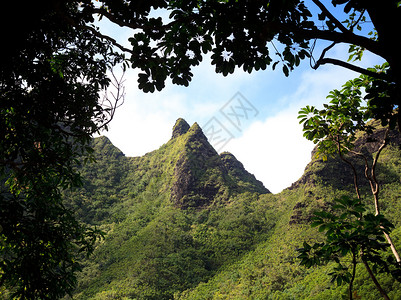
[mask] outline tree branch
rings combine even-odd
[[[350,152],[360,157],[364,160],[365,166],[365,176],[369,182],[371,189],[372,194],[374,198],[375,211],[375,215],[380,215],[379,198],[379,184],[376,177],[375,170],[379,157],[382,151],[388,143],[388,137],[389,129],[387,128],[385,132],[383,140],[373,161],[372,168],[371,166],[370,171],[371,175],[369,175],[369,166],[368,162],[367,157],[360,152],[352,151],[354,150],[349,150]],[[392,252],[398,264],[401,264],[401,259],[399,254],[389,234],[383,231],[385,237],[390,246]]]
[[[86,25],[84,26],[80,26],[78,27],[86,29],[90,31],[96,36],[102,39],[104,39],[110,42],[115,46],[121,50],[121,51],[130,53],[131,55],[135,55],[135,52],[130,49],[127,48],[118,43],[115,39],[109,36],[105,35],[104,35],[95,29],[95,28]]]
[[[98,14],[105,17],[111,21],[112,22],[120,26],[121,27],[127,27],[136,30],[136,29],[140,29],[142,27],[126,22],[122,21],[117,18],[112,15],[114,14],[109,13],[107,10],[99,8],[93,8],[93,12],[94,14]],[[135,20],[135,18],[132,18],[132,20]]]
[[[316,63],[314,67],[312,68],[316,69],[320,66],[326,64],[331,64],[343,67],[356,72],[372,77],[388,81],[392,78],[386,74],[373,72],[358,66],[349,63],[338,59],[330,58],[320,58]]]
[[[357,20],[357,21],[354,22],[350,27],[350,31],[353,32],[353,30],[357,24],[361,21],[366,10],[365,8],[363,11],[361,11],[360,15]]]
[[[103,99],[101,105],[104,109],[104,110],[108,115],[108,119],[103,123],[97,128],[98,131],[102,129],[107,127],[114,117],[117,108],[118,108],[124,104],[126,92],[125,94],[125,88],[124,84],[125,80],[124,77],[125,73],[124,71],[119,80],[116,76],[111,69],[111,74],[114,81],[110,82],[116,91],[116,93],[111,92],[113,91],[106,90],[103,96]],[[110,100],[109,95],[109,92],[113,100]]]
[[[318,0],[312,0],[314,4],[318,6],[321,11],[334,23],[341,32],[346,33],[350,33],[350,32],[338,19],[334,17],[326,7]]]
[[[313,59],[314,63],[315,64],[310,63],[311,67],[316,70],[319,66],[319,64],[318,64],[325,56],[327,52],[337,44],[337,42],[334,42],[331,44],[323,50],[321,54],[319,59],[316,62],[312,54],[313,53],[314,45],[311,52],[310,62],[311,60],[311,63]]]
[[[356,257],[355,249],[353,249],[351,253],[352,253],[352,275],[349,284],[349,298],[352,299],[353,299],[353,285],[356,273],[356,268],[357,264]]]
[[[367,271],[372,280],[384,299],[389,300],[390,300],[387,294],[382,287],[378,281],[376,277],[368,264],[368,262],[364,259],[362,257],[362,260]]]
[[[379,199],[379,184],[376,177],[376,173],[375,171],[378,159],[383,149],[387,146],[388,142],[388,138],[389,128],[387,128],[384,135],[383,141],[377,152],[372,165],[371,170],[372,183],[371,184],[372,192],[374,196],[376,215],[380,214]],[[393,254],[395,257],[398,264],[400,264],[401,263],[401,259],[399,254],[390,236],[390,235],[383,231],[384,234],[386,239],[389,244]],[[373,185],[374,182],[374,187]]]
[[[372,40],[366,37],[358,35],[348,31],[346,33],[342,32],[326,30],[320,30],[316,28],[312,29],[306,29],[286,24],[285,25],[278,23],[277,26],[281,26],[286,32],[292,32],[295,34],[308,40],[317,39],[325,40],[340,43],[344,43],[361,46],[362,47],[379,56],[384,57],[385,54],[377,41]]]
[[[383,149],[387,146],[388,142],[388,138],[389,128],[387,128],[384,135],[383,141],[381,145],[378,150],[373,162],[371,170],[372,179],[375,185],[375,189],[371,191],[374,193],[372,194],[378,194],[379,192],[379,185],[376,176],[376,167],[378,159]],[[380,212],[378,208],[377,209],[377,214],[381,213]]]
[[[356,169],[352,162],[345,158],[341,150],[341,143],[339,138],[338,137],[335,141],[337,145],[337,148],[340,159],[344,161],[346,163],[351,167],[353,173],[354,185],[354,186],[357,196],[358,199],[361,200],[361,197],[359,188],[358,177]]]
[[[135,55],[135,52],[125,47],[120,44],[113,38],[109,36],[103,34],[98,31],[94,28],[90,26],[86,25],[81,25],[75,22],[75,20],[68,16],[63,12],[59,10],[57,10],[57,11],[62,18],[67,22],[73,26],[78,29],[84,29],[88,30],[94,34],[96,36],[100,38],[108,41],[115,46],[121,50],[121,51],[130,53],[131,55]],[[108,13],[103,10],[98,9],[94,9],[95,12],[100,13]],[[112,22],[116,22],[116,25],[118,20],[113,18],[113,21],[110,19]],[[126,25],[124,22],[124,26],[128,26],[128,22]],[[118,24],[121,26],[123,25]]]

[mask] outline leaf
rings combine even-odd
[[[319,13],[318,16],[318,20],[323,21],[325,20],[326,16],[323,12],[321,13]]]
[[[353,1],[347,1],[349,2],[345,5],[344,10],[345,13],[348,14],[352,8],[353,4],[354,5]]]
[[[341,254],[342,256],[346,256],[350,251],[351,250],[347,248],[343,248],[342,250],[341,248]]]
[[[282,67],[284,75],[287,77],[289,76],[289,70],[287,66],[288,65],[283,65],[283,69]]]
[[[305,241],[304,240],[303,245],[304,249],[306,250],[310,250],[311,248],[311,246]]]
[[[322,222],[314,222],[309,225],[313,228],[318,226],[322,224]]]
[[[338,276],[336,280],[337,285],[340,286],[342,285],[342,282],[343,280],[341,276]]]

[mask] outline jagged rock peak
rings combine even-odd
[[[197,122],[196,122],[190,127],[189,131],[193,134],[200,134],[204,135],[202,130],[200,126],[199,126]]]
[[[229,175],[238,180],[243,182],[248,183],[247,188],[251,191],[257,192],[263,194],[271,192],[265,187],[261,181],[257,180],[255,176],[247,171],[241,162],[237,160],[237,159],[232,153],[228,152],[223,152],[219,155],[222,161],[228,171]]]
[[[120,156],[125,156],[123,152],[119,149],[113,145],[109,138],[105,136],[99,136],[101,137],[94,138],[91,145],[96,153],[98,154],[96,155],[102,155],[109,156],[115,158],[122,157]]]
[[[189,124],[182,118],[178,118],[173,128],[172,139],[173,139],[186,133],[190,128]]]
[[[187,144],[188,148],[200,153],[205,156],[211,156],[218,155],[216,151],[213,147],[209,142],[203,131],[196,121],[190,128],[186,134],[187,138]]]

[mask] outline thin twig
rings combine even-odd
[[[372,77],[384,80],[391,80],[391,77],[385,73],[379,73],[371,71],[368,70],[363,68],[349,63],[338,59],[330,58],[322,58],[317,61],[315,66],[314,69],[316,69],[320,66],[326,64],[331,64],[343,67],[356,72]]]
[[[376,167],[378,159],[382,151],[386,146],[388,142],[388,138],[389,128],[387,128],[385,132],[382,144],[379,148],[373,162],[371,170],[372,179],[376,186],[373,192],[373,190],[371,191],[375,194],[378,194],[379,190],[379,185],[376,176]]]
[[[361,20],[363,16],[366,11],[366,9],[363,9],[357,21],[350,26],[349,30],[352,32],[353,32],[353,30],[355,27]]]
[[[88,30],[90,31],[96,36],[100,38],[108,41],[112,44],[120,49],[121,51],[130,53],[132,55],[136,55],[134,51],[125,47],[120,44],[113,38],[109,36],[103,34],[98,31],[94,28],[90,26],[84,25],[86,26],[79,26],[79,28],[83,28]]]
[[[116,110],[124,104],[125,100],[125,88],[124,84],[125,80],[124,77],[125,73],[124,71],[120,78],[117,78],[112,69],[111,71],[112,79],[111,85],[116,89],[116,93],[106,90],[103,97],[101,105],[104,109],[104,110],[109,116],[107,120],[97,128],[98,131],[106,127],[111,122],[114,117]],[[107,93],[110,93],[112,99],[111,101]]]
[[[334,42],[331,44],[323,50],[318,60],[316,61],[314,61],[314,65],[313,66],[311,65],[312,68],[316,70],[320,65],[320,61],[323,60],[327,52],[337,44],[337,42]]]
[[[350,161],[346,159],[342,153],[341,148],[341,143],[339,139],[340,138],[337,138],[336,143],[337,143],[337,147],[340,158],[341,159],[350,166],[353,172],[354,184],[355,189],[357,196],[358,199],[361,200],[361,196],[360,195],[358,179],[357,172],[355,167]]]

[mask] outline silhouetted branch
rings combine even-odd
[[[104,111],[104,113],[108,115],[105,122],[98,127],[98,131],[104,128],[111,122],[114,117],[116,109],[120,107],[124,103],[125,99],[125,88],[124,84],[125,80],[124,77],[125,73],[124,71],[120,78],[117,78],[112,69],[111,74],[112,78],[111,85],[115,91],[110,91],[109,89],[105,90],[102,100],[101,105]]]
[[[316,69],[321,65],[327,64],[331,64],[343,67],[356,72],[372,77],[384,80],[388,80],[392,79],[386,74],[384,73],[379,73],[371,71],[368,70],[358,66],[354,65],[344,61],[332,58],[320,58],[316,63],[314,67],[312,68]]]
[[[90,26],[80,26],[78,27],[86,29],[90,31],[96,36],[100,38],[108,41],[115,46],[121,50],[121,51],[130,53],[131,55],[135,55],[135,54],[132,50],[125,47],[120,44],[113,38],[109,36],[103,34],[98,31],[94,28]]]
[[[333,22],[341,32],[345,33],[349,33],[350,32],[338,19],[334,17],[326,7],[324,4],[323,4],[318,0],[312,0],[313,3],[318,6],[321,11],[329,18],[329,20]]]

